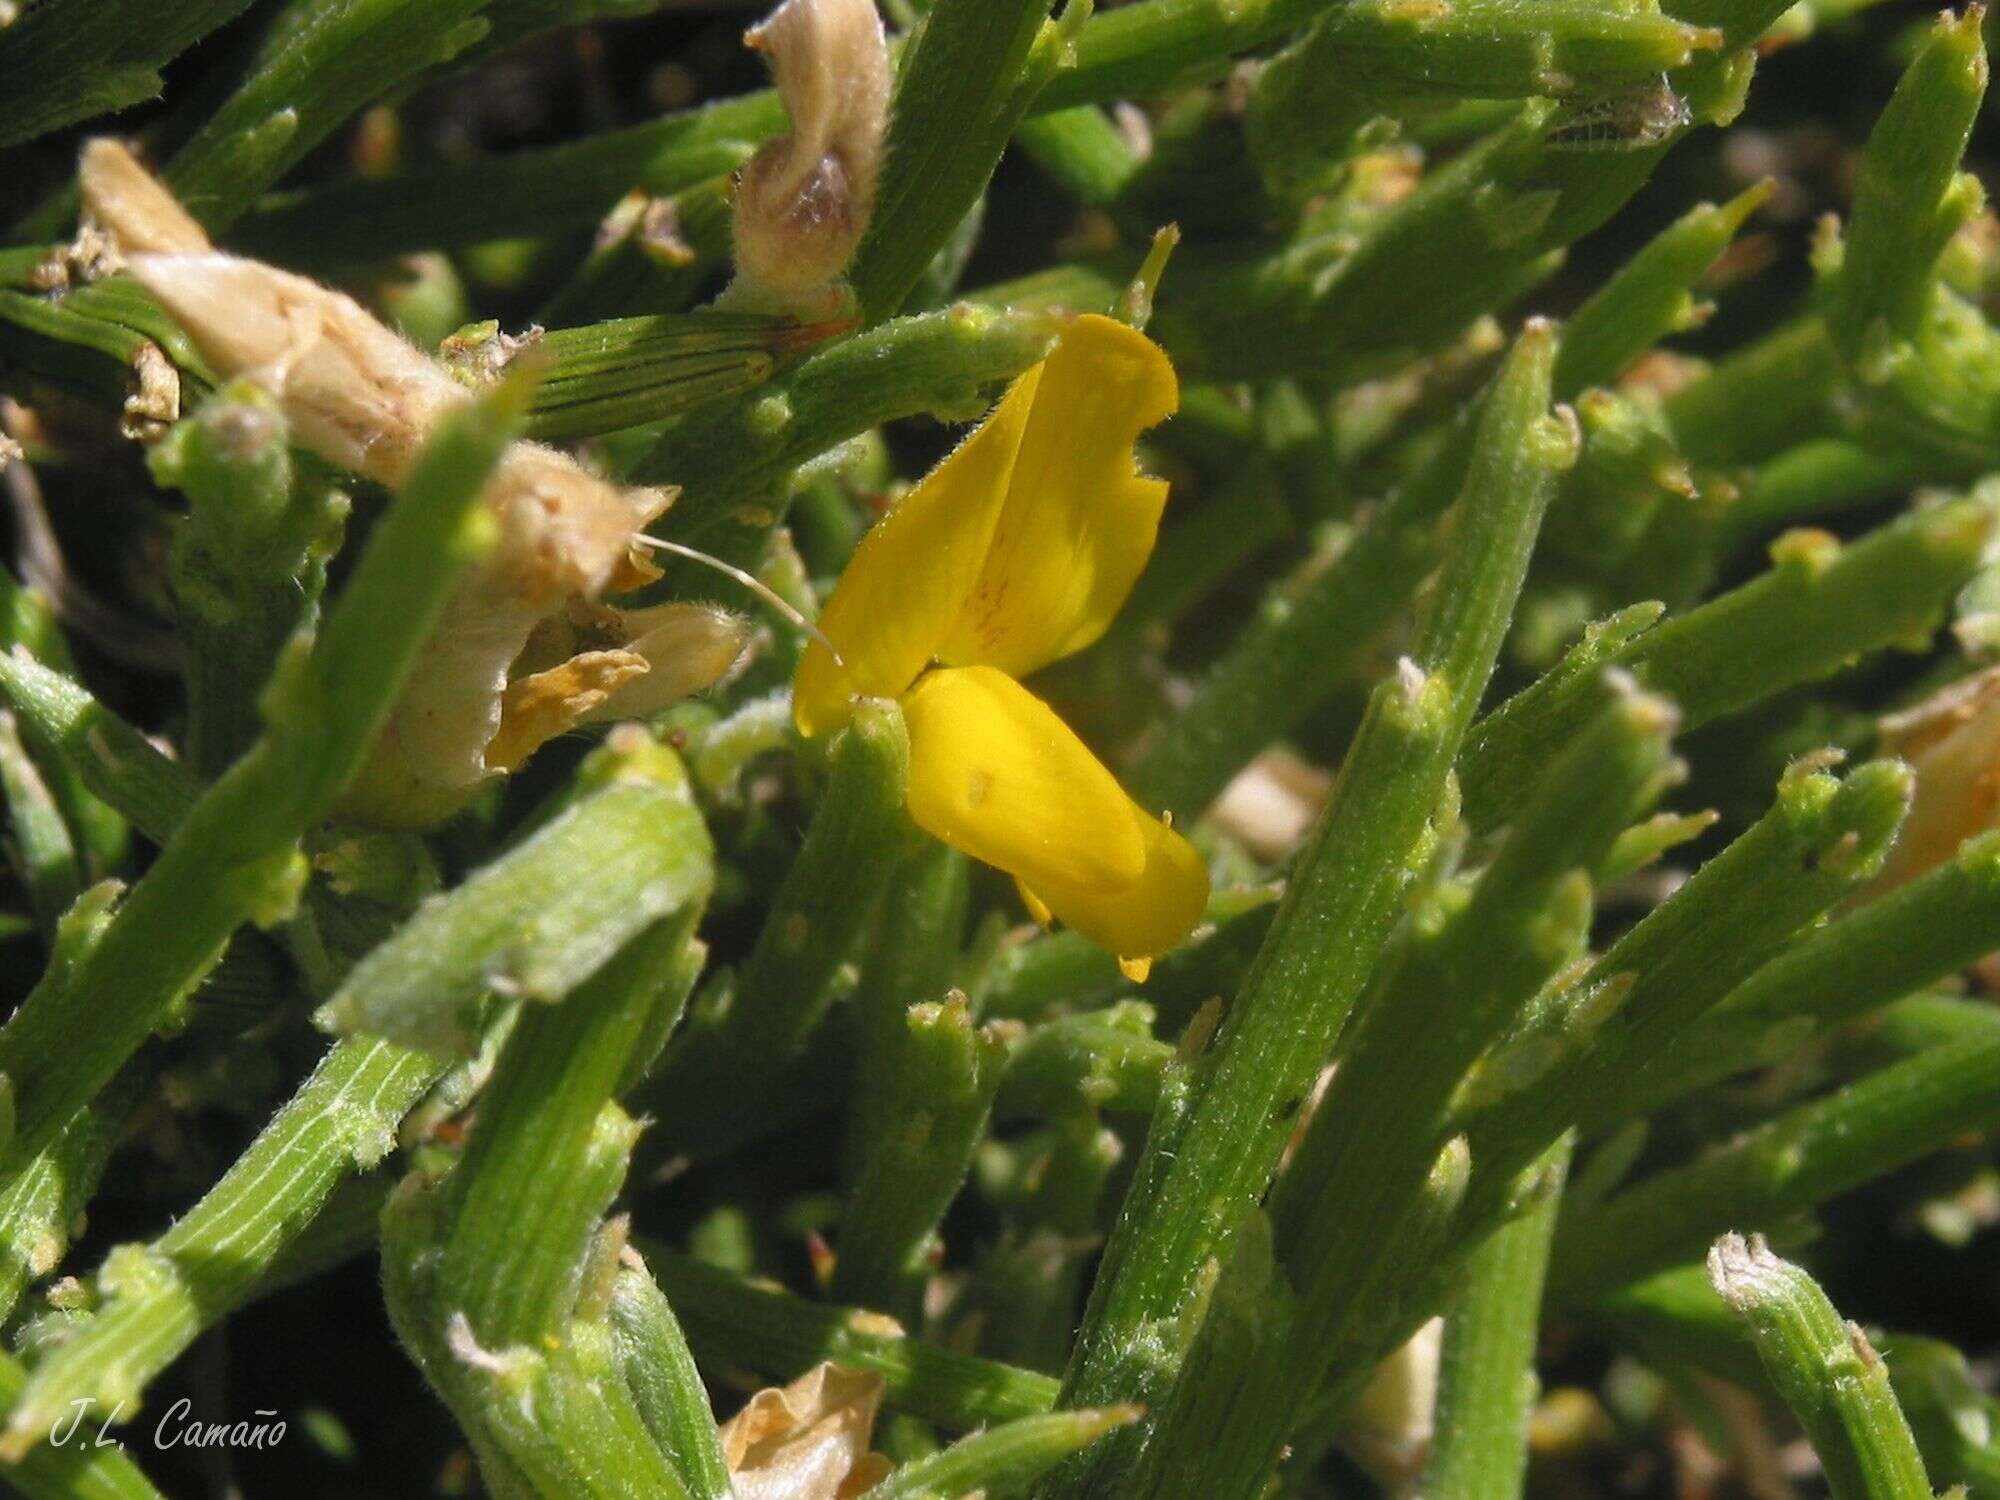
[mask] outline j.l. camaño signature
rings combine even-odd
[[[251,1420],[204,1422],[193,1419],[191,1400],[183,1396],[162,1413],[152,1432],[156,1449],[274,1449],[286,1436],[287,1424],[274,1410],[256,1409]],[[126,1403],[120,1402],[106,1416],[102,1428],[85,1425],[94,1403],[82,1398],[71,1403],[70,1413],[52,1424],[48,1442],[55,1447],[124,1447],[123,1442],[109,1434],[109,1428],[122,1422]]]

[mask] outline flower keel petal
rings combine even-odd
[[[1005,675],[988,667],[936,670],[922,678],[903,701],[911,748],[908,810],[924,830],[1040,890],[1047,886],[1128,885],[1142,877],[1148,862],[1142,815],[1105,768],[1054,712]]]
[[[1128,887],[1041,885],[1028,894],[1061,922],[1120,957],[1135,981],[1144,978],[1143,962],[1178,945],[1202,918],[1210,889],[1206,866],[1186,839],[1158,820],[1141,814],[1146,851],[1146,864],[1141,876]]]

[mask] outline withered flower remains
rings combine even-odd
[[[672,503],[669,489],[619,487],[592,474],[567,452],[519,441],[504,454],[485,495],[500,536],[490,560],[460,588],[418,664],[344,810],[354,818],[391,825],[421,825],[451,814],[490,778],[514,769],[545,741],[586,722],[653,710],[716,681],[737,660],[746,636],[741,620],[707,605],[673,604],[627,613],[599,604],[601,597],[656,576],[634,548],[634,534]],[[413,348],[345,294],[260,262],[214,251],[199,226],[122,146],[97,139],[83,151],[82,181],[86,211],[120,246],[126,269],[174,315],[218,373],[264,381],[278,397],[295,441],[327,461],[393,487],[399,485],[441,414],[471,397],[442,365]]]

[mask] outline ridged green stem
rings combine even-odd
[[[1201,1269],[1267,1187],[1292,1123],[1386,942],[1457,749],[1492,668],[1557,471],[1573,456],[1568,436],[1548,412],[1554,330],[1538,323],[1525,331],[1486,405],[1463,495],[1458,535],[1407,664],[1378,688],[1327,808],[1297,868],[1276,922],[1215,1043],[1196,1062],[1189,1102],[1171,1119],[1158,1117],[1104,1259],[1065,1382],[1065,1400],[1091,1406],[1136,1395],[1132,1352],[1151,1324],[1179,1313]],[[1087,1482],[1080,1471],[1065,1481],[1064,1495],[1108,1493],[1127,1443],[1115,1440],[1092,1451]]]

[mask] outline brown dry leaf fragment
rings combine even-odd
[[[607,592],[617,594],[632,592],[645,587],[664,576],[664,571],[654,561],[650,553],[638,544],[628,544],[626,552],[615,567],[607,585]]]
[[[1300,847],[1330,795],[1332,779],[1328,773],[1280,749],[1263,753],[1228,784],[1210,812],[1210,818],[1259,858],[1269,861],[1281,860]]]
[[[747,621],[716,605],[681,601],[627,611],[574,598],[563,611],[539,620],[512,666],[517,678],[557,667],[583,652],[624,651],[639,658],[646,675],[632,681],[584,719],[585,724],[649,716],[724,679],[742,658],[749,636]]]
[[[26,283],[34,291],[59,295],[76,286],[114,275],[123,268],[123,261],[114,242],[92,224],[84,222],[73,240],[55,249],[29,272]]]
[[[150,443],[165,435],[167,428],[181,417],[181,374],[157,345],[148,341],[139,346],[133,358],[133,389],[124,402],[120,422],[120,433],[133,440]]]
[[[1366,1468],[1391,1489],[1404,1489],[1421,1472],[1433,1437],[1443,1320],[1435,1317],[1424,1324],[1405,1345],[1384,1360],[1353,1405],[1346,1436],[1348,1447]]]
[[[589,718],[591,722],[620,717],[647,717],[726,679],[745,655],[749,634],[747,622],[723,608],[699,603],[671,603],[644,609],[616,612],[630,649],[646,662],[647,673],[617,692]]]
[[[879,1375],[849,1370],[829,1362],[818,1365],[785,1387],[760,1389],[719,1432],[736,1500],[850,1500],[884,1478],[891,1468],[886,1458],[868,1449],[885,1384]]]
[[[645,660],[636,653],[623,650],[584,652],[557,667],[511,681],[502,694],[499,726],[485,750],[485,763],[492,771],[512,772],[544,743],[576,727],[588,713],[602,705],[618,688],[647,672]]]
[[[251,375],[279,394],[295,441],[324,459],[393,487],[401,484],[417,451],[444,411],[471,398],[444,369],[398,337],[348,296],[268,265],[216,252],[133,255],[127,269],[175,317],[219,375]]]
[[[2000,667],[1993,667],[1951,684],[1915,707],[1880,721],[1880,753],[1905,758],[1917,774],[1912,807],[1880,874],[1863,892],[1869,900],[1899,886],[1951,858],[1963,841],[2000,824]]]

